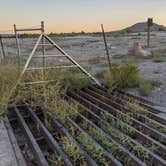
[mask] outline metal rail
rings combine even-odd
[[[99,147],[100,147],[100,148],[103,152],[104,156],[108,158],[111,162],[110,164],[117,165],[117,166],[121,166],[122,164],[113,157],[112,154],[111,154],[107,151],[95,141],[92,137],[79,126],[78,127],[77,123],[70,118],[68,119],[71,124],[79,131],[87,136],[87,138],[93,141],[93,143]]]
[[[135,144],[135,146],[138,146],[144,150],[144,151],[148,153],[150,160],[151,160],[154,162],[152,163],[164,165],[165,163],[165,161],[157,155],[155,154],[151,151],[143,146],[138,141],[137,143],[136,139],[133,139],[127,135],[123,133],[118,129],[114,128],[116,127],[110,126],[110,124],[100,118],[100,117],[93,114],[90,115],[94,118],[97,118],[97,123],[104,124],[117,131],[125,136],[131,143]],[[93,120],[89,120],[90,118],[88,119],[84,116],[81,114],[78,115],[84,120],[82,121],[85,121],[89,123],[89,124],[93,125],[95,124],[91,121]],[[138,158],[140,156],[138,156],[135,154]]]
[[[7,115],[4,120],[5,124],[8,134],[11,144],[13,148],[14,152],[17,162],[18,166],[27,166],[27,165],[23,156],[20,149],[15,136],[14,134],[8,118]]]
[[[62,124],[57,121],[58,120],[53,119],[51,115],[47,113],[48,118],[50,119],[55,129],[61,134],[69,138],[69,140],[75,144],[79,149],[81,154],[87,159],[89,165],[93,166],[97,166],[96,162],[88,155],[86,151],[84,151],[82,147],[78,143],[67,130]]]
[[[122,99],[117,100],[117,96],[108,96],[106,91],[102,90],[102,87],[97,88],[96,86],[90,86],[81,90],[69,91],[65,97],[68,101],[73,102],[77,101],[80,112],[76,119],[67,118],[67,123],[60,122],[52,117],[48,110],[37,107],[31,107],[27,105],[19,107],[13,111],[9,111],[12,115],[8,117],[12,125],[19,122],[20,125],[23,126],[20,132],[24,131],[24,135],[26,136],[26,143],[22,141],[19,142],[19,148],[25,148],[25,144],[28,144],[28,148],[34,152],[32,143],[28,141],[26,134],[28,130],[30,131],[34,140],[39,147],[42,148],[43,157],[46,149],[47,154],[52,154],[54,152],[61,157],[65,165],[72,165],[72,159],[64,151],[60,144],[59,139],[63,137],[67,137],[79,150],[81,155],[89,166],[94,165],[94,166],[98,165],[98,161],[88,150],[82,141],[77,138],[77,134],[82,133],[86,135],[87,139],[89,139],[102,150],[103,156],[110,165],[126,165],[127,163],[133,165],[166,165],[166,142],[165,135],[160,132],[156,129],[146,124],[146,121],[154,118],[152,117],[142,117],[138,118],[127,114],[131,110],[126,110]],[[93,128],[104,136],[108,142],[116,147],[116,153],[112,153],[111,148],[107,147],[100,139],[89,130],[89,126]],[[107,126],[111,131],[115,131],[126,138],[128,142],[127,144],[113,134],[107,131],[103,126]],[[74,135],[68,127],[68,123],[72,125],[76,131]],[[118,124],[132,129],[131,133],[118,126]],[[47,117],[51,128],[47,127],[43,117]],[[146,158],[140,154],[144,152],[149,156]],[[135,147],[137,147],[143,150],[140,152],[136,151]],[[103,115],[107,115],[110,119],[105,118]],[[163,127],[164,127],[163,123],[157,122]],[[37,161],[35,154],[34,156],[35,161]],[[149,111],[151,115],[154,112]],[[86,122],[87,126],[82,124]],[[47,158],[44,157],[47,163]],[[24,129],[26,126],[28,129]],[[22,133],[17,133],[21,135]],[[16,137],[17,141],[18,137]]]
[[[91,103],[87,100],[78,95],[75,95],[76,99],[76,100],[68,96],[66,96],[68,100],[74,102],[78,100],[79,100],[79,102],[83,101],[83,102],[86,106],[86,108],[83,104],[77,103],[79,107],[83,109],[82,113],[88,113],[89,117],[91,115],[93,115],[94,119],[96,118],[97,121],[102,120],[102,121],[106,121],[105,119],[101,118],[100,114],[104,113],[108,115],[115,121],[117,121],[121,123],[122,125],[127,127],[131,129],[134,133],[134,138],[142,143],[147,144],[155,145],[159,152],[163,152],[162,156],[165,158],[166,158],[166,146],[163,145],[147,135],[144,134],[138,130],[133,127],[133,126],[126,123],[114,116],[108,112],[95,105]],[[120,128],[121,132],[128,134]],[[109,124],[112,125],[116,127],[115,124],[111,123]],[[91,109],[88,109],[89,108]],[[141,141],[140,140],[141,138]]]
[[[42,166],[48,166],[48,164],[40,148],[32,134],[25,121],[17,108],[15,108],[15,111],[19,122],[21,127],[22,127],[23,130],[25,135],[26,135],[26,138],[29,143],[29,146],[30,144],[32,151],[33,149],[33,153],[35,156],[38,164]]]
[[[122,111],[125,112],[132,112],[132,110],[128,110],[130,109],[126,108],[126,104],[127,104],[124,100],[117,97],[113,95],[109,95],[105,92],[102,92],[102,93],[98,91],[98,90],[91,86],[91,87],[85,89],[86,92],[89,93],[98,98],[98,97],[101,98],[102,96],[102,100],[106,103],[112,105],[116,108],[117,108]],[[139,119],[143,121],[144,122],[150,120],[150,118],[155,121],[157,121],[154,123],[156,123],[164,128],[166,128],[166,121],[163,119],[157,116],[152,112],[147,111],[149,112],[146,115],[146,116],[139,113],[136,114],[139,115]],[[136,118],[138,118],[137,116]]]
[[[132,99],[136,101],[142,106],[143,106],[149,110],[150,111],[154,113],[164,113],[166,112],[156,108],[157,107],[159,106],[160,108],[160,106],[150,101],[149,101],[142,97],[135,95],[129,93],[122,90],[118,90],[117,92],[116,90],[115,96],[117,93],[118,97],[119,97],[123,99],[125,99],[129,101]],[[103,87],[96,86],[96,88],[101,90],[105,92],[107,92],[107,89]]]
[[[100,107],[104,109],[112,114],[117,117],[119,115],[124,116],[125,118],[126,114],[103,102],[99,99],[92,96],[82,91],[77,91],[77,93],[83,97],[91,102],[91,103],[95,104]],[[149,135],[153,137],[157,140],[159,140],[162,144],[163,142],[164,144],[165,140],[162,134],[156,130],[151,128],[152,127],[150,127],[131,117],[128,118],[130,118],[130,122],[132,122],[135,128],[136,126],[138,130],[139,129],[142,128],[144,133]],[[74,93],[73,92],[69,94],[70,96],[74,96]]]
[[[78,66],[78,68],[90,78],[99,86],[101,86],[100,82],[89,73],[80,65],[69,55],[61,48],[54,42],[51,38],[44,34],[44,36],[49,42],[53,44],[54,48],[55,47],[64,55],[74,64]]]
[[[62,149],[59,145],[57,141],[55,140],[51,134],[44,125],[34,112],[30,109],[32,108],[29,108],[29,112],[31,116],[35,123],[39,125],[41,131],[47,142],[52,150],[57,152],[62,158],[64,162],[67,166],[72,166],[72,164],[70,160],[67,155],[66,155]]]
[[[154,163],[157,163],[155,162],[160,163],[161,161],[161,164],[166,163],[161,159],[163,158],[161,158],[157,155],[152,152],[146,148],[143,147],[140,143],[136,141],[138,139],[136,138],[133,139],[131,138],[127,135],[124,133],[122,134],[129,140],[136,145],[137,145],[146,151],[150,156],[153,161],[154,159]],[[112,126],[108,125],[110,124],[108,123],[102,119],[100,117],[89,110],[88,112],[89,112],[92,117],[93,115],[93,119],[97,118],[96,119],[97,124],[98,123],[104,124],[106,125],[111,127],[109,128],[113,128],[113,129],[118,131],[119,130],[120,134],[121,133],[123,132],[118,129],[116,129],[116,128],[111,125]],[[90,117],[89,115],[87,120],[91,118]],[[77,100],[79,96],[77,94]],[[92,110],[92,105],[90,107]],[[102,112],[105,110],[101,110]],[[80,116],[83,118],[81,114]],[[86,112],[85,115],[87,115]],[[94,112],[94,109],[93,110]],[[85,118],[84,119],[85,121]]]

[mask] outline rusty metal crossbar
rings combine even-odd
[[[125,165],[129,164],[134,165],[166,165],[166,157],[165,134],[156,129],[152,126],[148,126],[143,120],[136,117],[129,116],[128,120],[125,119],[127,112],[122,112],[123,104],[121,107],[116,107],[117,102],[109,97],[102,88],[98,88],[95,86],[90,86],[81,90],[71,91],[64,97],[69,102],[78,102],[78,107],[80,111],[78,114],[77,118],[67,118],[67,123],[61,122],[59,121],[50,114],[48,110],[37,107],[32,107],[29,105],[18,107],[15,112],[16,113],[15,117],[8,116],[10,125],[14,131],[17,130],[16,126],[13,124],[17,123],[22,126],[21,130],[25,136],[27,143],[19,142],[18,135],[16,138],[21,151],[22,152],[25,146],[24,144],[28,144],[34,155],[34,162],[36,163],[40,162],[34,152],[32,146],[36,146],[32,142],[37,144],[47,163],[49,162],[48,158],[48,154],[51,155],[56,151],[56,155],[61,156],[61,158],[66,165],[73,165],[73,160],[66,151],[64,152],[60,139],[66,137],[79,149],[80,153],[84,158],[87,164],[95,166],[99,164],[98,161],[89,151],[85,144],[84,140],[80,140],[77,136],[83,133],[90,142],[101,150],[103,156],[110,165]],[[106,130],[107,129],[103,127],[106,126],[120,134],[121,136],[125,137],[127,142],[123,142],[118,135],[116,136]],[[103,136],[102,138],[103,142],[99,139],[99,135],[94,134],[94,131],[90,128],[94,129]],[[32,136],[31,141],[27,140],[27,134]],[[45,118],[48,118],[49,125],[46,124]],[[116,153],[112,150],[112,146],[116,149]],[[132,129],[132,132],[128,132],[126,129]],[[108,119],[103,116],[104,115],[110,116]],[[34,128],[38,128],[37,133],[35,132]],[[146,154],[148,158],[144,158],[144,154]],[[135,148],[139,148],[139,152],[135,149]],[[24,158],[25,158],[24,152],[22,153]],[[162,123],[158,122],[162,127]],[[107,144],[104,143],[107,139]],[[15,135],[18,132],[14,132]],[[154,148],[150,147],[154,145]],[[25,132],[25,128],[27,127]]]

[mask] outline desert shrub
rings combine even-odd
[[[115,89],[116,88],[128,88],[135,87],[137,85],[139,76],[139,72],[138,67],[132,64],[125,64],[119,67],[114,67],[104,75],[104,78],[105,82],[109,88],[109,91],[111,91]]]
[[[162,84],[163,83],[159,80],[140,80],[139,82],[138,89],[138,93],[139,91],[140,95],[145,96],[149,96],[152,90],[156,87],[160,87]]]
[[[147,81],[143,81],[139,84],[138,91],[140,94],[140,95],[145,96],[146,96],[150,95],[151,91],[152,91],[153,87],[151,83]]]
[[[163,83],[159,80],[152,80],[150,81],[152,86],[155,87],[160,87],[162,84]]]

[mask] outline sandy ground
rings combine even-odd
[[[133,60],[139,66],[140,72],[141,77],[147,80],[160,80],[162,83],[162,85],[154,90],[153,90],[148,99],[161,105],[166,106],[166,61],[158,63],[153,62],[153,59],[136,59],[126,56],[128,53],[128,49],[132,46],[134,41],[138,41],[142,46],[146,46],[146,33],[134,33],[126,35],[107,36],[108,46],[111,57],[112,63],[122,63]],[[82,36],[52,37],[52,38],[56,43],[60,45],[63,49],[77,61],[90,71],[94,75],[98,71],[108,69],[107,56],[106,58],[105,49],[102,36],[97,36],[80,35]],[[166,33],[162,32],[153,32],[151,35],[151,46],[149,51],[159,50],[163,50],[162,56],[166,56]],[[27,57],[30,53],[37,39],[20,39],[21,51],[22,55]],[[14,39],[4,39],[5,50],[7,55],[12,56],[16,56],[16,47]],[[48,45],[46,51],[47,55],[55,55],[60,54],[55,49]],[[131,92],[137,94],[137,91],[133,90]],[[65,60],[57,60],[61,62]]]
[[[3,122],[0,122],[0,166],[18,166],[15,156],[14,152],[12,148],[12,146],[9,139],[8,134]]]

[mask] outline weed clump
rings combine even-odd
[[[135,87],[137,85],[139,77],[139,72],[138,67],[132,64],[125,64],[119,67],[114,67],[104,75],[104,78],[105,82],[109,88],[109,92],[111,92],[117,88],[128,88]]]
[[[153,88],[152,84],[150,82],[146,81],[142,81],[139,85],[138,88],[138,93],[139,91],[140,95],[145,96],[149,96]]]
[[[60,143],[63,149],[68,155],[72,160],[74,165],[85,165],[83,166],[87,165],[84,160],[85,160],[83,156],[81,154],[79,149],[74,143],[69,140],[70,139],[66,137],[62,137],[64,138],[61,138]]]
[[[141,106],[135,102],[127,102],[126,107],[127,105],[127,108],[133,112],[135,114],[139,113],[140,114],[147,115],[149,113],[148,110]]]

